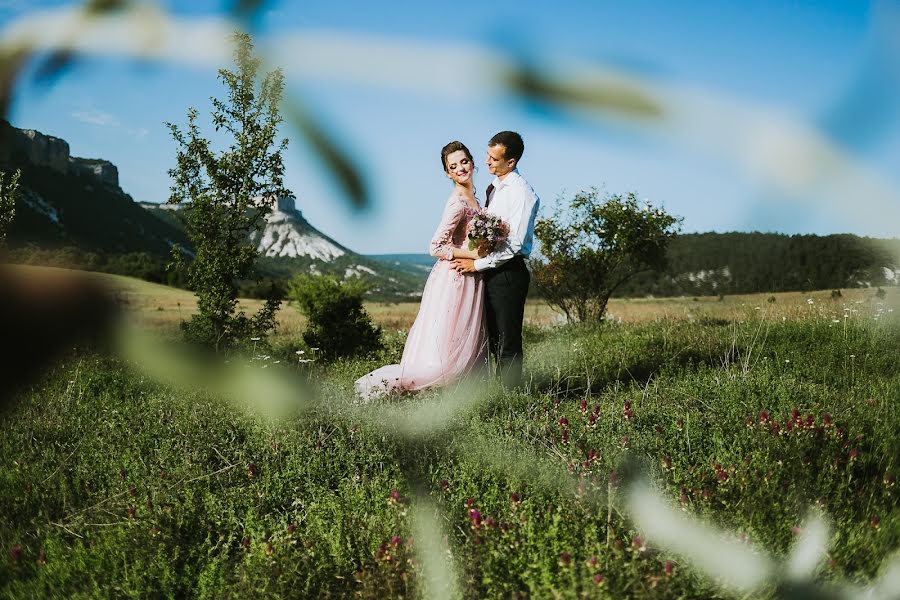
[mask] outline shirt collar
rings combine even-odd
[[[520,176],[516,167],[502,180],[500,180],[499,177],[495,177],[492,183],[495,191],[510,184],[515,178],[520,177]]]

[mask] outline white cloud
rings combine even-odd
[[[91,124],[101,126],[119,126],[119,121],[113,115],[99,110],[88,110],[86,111],[77,111],[71,114],[73,117],[80,121]]]
[[[93,125],[112,128],[115,131],[123,133],[133,138],[137,141],[141,141],[145,139],[149,133],[149,129],[145,127],[139,127],[135,128],[124,125],[117,117],[110,113],[101,110],[93,109],[72,112],[72,116],[79,121]]]

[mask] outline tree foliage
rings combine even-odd
[[[0,247],[5,243],[6,235],[10,225],[15,217],[15,208],[17,191],[21,174],[18,170],[7,179],[7,173],[0,171]]]
[[[645,202],[641,207],[634,193],[601,197],[596,188],[576,194],[570,201],[560,200],[552,217],[539,219],[535,226],[535,235],[539,243],[542,257],[531,261],[534,282],[550,305],[559,308],[570,321],[599,321],[603,318],[610,295],[625,282],[644,270],[665,268],[668,243],[679,232],[681,219]]]
[[[366,354],[381,347],[380,328],[374,325],[363,306],[365,283],[356,279],[341,281],[333,276],[300,274],[289,281],[288,298],[297,303],[298,308],[307,318],[307,327],[303,334],[304,342],[311,347],[318,348],[318,355],[327,360]]]
[[[247,241],[248,234],[263,222],[278,196],[289,193],[284,187],[282,154],[287,146],[287,140],[276,141],[281,120],[279,105],[283,90],[283,76],[281,70],[270,71],[259,81],[260,59],[254,55],[250,35],[235,32],[235,70],[219,69],[219,78],[227,89],[227,100],[213,99],[212,122],[217,132],[223,132],[228,139],[227,149],[216,152],[211,141],[203,137],[197,122],[198,111],[190,107],[186,131],[171,123],[167,124],[177,145],[177,166],[168,172],[173,179],[169,204],[186,204],[186,227],[194,247],[193,259],[180,247],[174,250],[176,264],[186,267],[190,286],[198,296],[198,314],[183,326],[188,339],[219,351],[253,335],[262,335],[274,326],[274,315],[280,305],[280,300],[271,299],[252,318],[237,310],[238,281],[249,276],[258,254],[257,249]]]

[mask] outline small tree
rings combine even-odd
[[[15,216],[15,210],[16,198],[21,172],[17,169],[7,181],[6,179],[7,173],[0,171],[0,247],[4,246],[9,227]]]
[[[364,283],[359,280],[350,280],[342,282],[331,276],[314,276],[301,274],[294,277],[289,283],[288,298],[297,303],[298,309],[308,318],[307,327],[303,334],[304,341],[308,346],[318,348],[320,356],[326,360],[365,354],[381,348],[381,329],[373,324],[363,305]]]
[[[569,320],[599,322],[603,317],[611,295],[620,285],[641,271],[665,268],[668,243],[679,232],[681,219],[647,203],[641,208],[634,193],[601,197],[597,188],[577,194],[570,202],[559,201],[554,217],[539,219],[534,228],[543,259],[532,259],[531,264],[535,284],[550,305],[559,308]]]
[[[202,137],[197,122],[198,110],[189,108],[187,130],[183,131],[173,124],[166,123],[178,145],[176,168],[169,170],[173,182],[169,204],[186,204],[186,226],[195,251],[192,261],[179,247],[174,252],[176,265],[187,270],[189,287],[197,293],[199,313],[182,326],[188,339],[219,351],[253,335],[261,335],[274,327],[274,317],[281,300],[271,299],[252,317],[236,311],[238,282],[249,275],[259,251],[248,242],[248,235],[259,226],[278,196],[289,193],[283,186],[282,152],[288,147],[286,138],[276,145],[277,129],[282,120],[278,109],[283,89],[283,76],[280,70],[270,72],[258,83],[260,60],[254,55],[251,37],[243,33],[234,33],[236,70],[219,69],[219,78],[227,88],[227,101],[213,99],[212,121],[217,132],[223,130],[231,137],[226,150],[214,152],[209,140]]]

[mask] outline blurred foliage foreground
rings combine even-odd
[[[900,411],[900,331],[895,320],[856,314],[842,321],[815,319],[768,322],[760,320],[529,329],[526,350],[531,381],[523,392],[488,388],[482,401],[467,411],[448,411],[421,436],[404,435],[402,419],[367,419],[363,415],[389,411],[414,418],[423,406],[442,406],[439,393],[426,393],[360,407],[350,400],[353,379],[402,352],[403,334],[391,337],[379,357],[322,365],[291,348],[253,348],[258,365],[294,370],[299,379],[316,384],[320,401],[302,414],[274,421],[243,411],[207,392],[153,382],[128,360],[76,351],[22,397],[0,425],[0,597],[408,597],[418,595],[436,561],[452,570],[441,595],[472,597],[731,597],[735,588],[686,557],[655,544],[654,533],[636,523],[627,507],[625,455],[633,456],[678,514],[696,516],[729,532],[722,542],[757,550],[778,564],[803,537],[810,508],[815,506],[832,523],[821,560],[810,566],[816,586],[871,583],[900,544],[900,511],[897,507]],[[420,536],[416,506],[433,508],[435,529]],[[754,597],[785,596],[777,576],[753,590]]]

